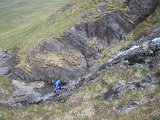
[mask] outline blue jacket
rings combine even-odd
[[[62,86],[62,85],[60,80],[57,80],[54,84],[54,86],[53,86],[56,92],[57,92],[59,87],[60,87],[61,90]]]

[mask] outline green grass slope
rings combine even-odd
[[[23,42],[28,39],[29,39],[28,35],[37,29],[45,22],[48,17],[60,7],[69,1],[70,0],[0,0],[0,43],[0,47],[2,47],[6,49],[13,47],[16,43]],[[34,37],[33,33],[32,36],[33,37]]]
[[[97,15],[95,11],[96,6],[97,6],[103,1],[107,2],[108,6],[108,8],[106,12],[110,12],[114,10],[121,9],[125,0],[114,0],[116,1],[108,0],[103,0],[99,1],[95,0],[46,0],[33,0],[35,1],[27,0],[20,1],[16,0],[11,0],[3,1],[1,0],[0,7],[0,15],[2,19],[0,22],[4,24],[0,24],[0,47],[2,47],[7,50],[12,48],[12,47],[16,46],[20,47],[20,50],[18,54],[20,61],[26,61],[25,59],[28,54],[36,47],[39,42],[39,41],[44,40],[49,37],[61,37],[62,34],[63,36],[63,31],[70,28],[77,22],[82,20],[81,17],[86,11],[91,11],[95,14],[95,18],[98,14]],[[67,10],[63,12],[57,14],[55,13],[58,8],[59,8],[66,3],[74,3],[74,5]]]

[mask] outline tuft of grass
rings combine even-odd
[[[80,65],[81,60],[85,57],[79,52],[74,50],[67,50],[69,51],[54,52],[50,52],[43,54],[38,54],[35,56],[34,61],[37,61],[41,63],[43,67],[45,67],[49,65],[52,65],[62,68],[66,67],[68,65],[77,66],[75,65]]]
[[[134,39],[138,39],[138,37],[143,36],[145,36],[148,31],[157,23],[160,21],[160,7],[158,7],[156,11],[143,22],[136,27],[133,31],[133,33]]]
[[[13,85],[11,79],[9,79],[9,78],[5,76],[1,76],[0,79],[0,86],[13,87]]]
[[[160,95],[160,87],[158,87],[155,91],[156,96],[157,95]]]
[[[5,91],[5,93],[0,95],[0,99],[2,99],[10,97],[12,94],[14,87],[12,83],[11,79],[7,78],[9,77],[3,76],[1,77],[0,78],[0,88],[4,89]]]

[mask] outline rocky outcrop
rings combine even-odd
[[[14,66],[14,62],[13,57],[5,52],[0,48],[0,76],[6,75],[10,73]]]
[[[29,62],[31,67],[31,71],[29,71],[25,72],[20,69],[16,69],[15,72],[14,72],[17,77],[17,75],[22,79],[24,79],[30,81],[46,81],[50,82],[53,80],[61,79],[64,83],[68,83],[68,82],[76,79],[80,76],[86,72],[87,68],[87,63],[84,56],[81,53],[71,46],[66,44],[65,41],[62,41],[50,38],[47,42],[43,42],[39,44],[37,48],[32,52],[28,59]]]
[[[113,43],[117,43],[118,42],[132,30],[136,25],[140,23],[152,13],[154,12],[157,6],[158,6],[159,2],[158,0],[150,1],[152,0],[143,0],[139,1],[135,0],[128,0],[127,4],[129,9],[128,14],[121,11],[117,11],[106,14],[101,15],[97,18],[93,18],[92,22],[84,22],[78,23],[72,28],[64,33],[65,41],[69,41],[67,42],[72,45],[83,53],[84,56],[89,57],[94,57],[98,54],[108,46]],[[103,4],[100,6],[103,7],[107,5]]]
[[[113,99],[115,97],[120,96],[120,95],[125,93],[125,92],[130,90],[132,91],[136,91],[138,89],[145,89],[143,88],[151,90],[156,88],[158,86],[157,81],[148,82],[144,80],[138,81],[131,81],[127,82],[129,81],[120,80],[117,85],[116,85],[112,88],[111,88],[106,92],[100,95],[100,96],[106,100]]]
[[[51,81],[51,79],[60,79],[66,83],[72,82],[89,71],[88,70],[93,59],[97,59],[100,53],[108,46],[113,43],[117,43],[135,27],[139,23],[151,14],[155,10],[158,5],[159,0],[149,1],[143,0],[140,2],[136,0],[131,0],[127,2],[129,9],[128,14],[121,11],[116,11],[109,13],[103,13],[97,18],[92,17],[93,21],[77,23],[74,27],[64,32],[62,40],[50,38],[45,42],[40,43],[36,49],[28,56],[28,64],[24,67],[19,67],[15,70],[15,74],[14,78],[18,76],[20,79],[24,79],[30,81]],[[103,11],[108,6],[103,3],[97,8]],[[143,12],[135,12],[137,9]],[[26,68],[29,66],[28,70]],[[133,16],[137,16],[136,18]],[[23,68],[25,69],[18,69]],[[18,65],[21,66],[21,64]]]
[[[136,43],[129,48],[121,52],[105,63],[101,65],[88,74],[85,75],[81,77],[74,81],[74,83],[71,83],[59,93],[54,94],[52,97],[48,98],[48,101],[54,102],[57,101],[62,101],[64,100],[76,90],[80,89],[81,87],[89,82],[98,76],[99,73],[104,69],[110,69],[110,67],[112,67],[118,64],[128,63],[128,65],[130,65],[130,61],[128,60],[132,59],[135,60],[134,63],[135,64],[139,63],[139,58],[144,59],[142,60],[146,62],[142,64],[149,67],[150,67],[150,62],[147,61],[152,61],[154,58],[155,63],[154,63],[153,67],[156,67],[160,62],[160,38],[160,27],[158,23],[155,28],[149,32],[148,36],[139,40],[141,41],[140,44],[137,40],[137,43]],[[156,81],[152,81],[152,79],[150,82],[146,81],[139,81],[128,83],[123,83],[112,89],[106,93],[107,98],[108,98],[113,95],[117,95],[119,93],[124,90],[130,89],[145,88],[151,89],[152,87],[155,88],[155,86],[159,85],[159,79],[160,75],[156,73],[154,73],[154,76],[156,77]],[[154,78],[155,77],[150,77],[150,78]],[[133,64],[133,60],[131,63]]]
[[[160,3],[158,0],[138,0],[140,1],[134,0],[127,0],[127,4],[129,8],[129,14],[132,20],[135,24],[135,25],[139,23],[140,22],[144,21],[145,18],[149,16]]]

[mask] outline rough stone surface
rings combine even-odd
[[[27,94],[26,92],[19,90],[17,90],[13,92],[13,97],[19,97],[23,96]]]
[[[160,1],[159,3],[159,0],[139,0],[141,1],[133,0],[127,0],[127,4],[129,7],[129,13],[132,20],[133,21],[136,23],[141,22],[154,11],[154,8],[159,5]]]
[[[14,66],[14,62],[13,57],[5,52],[0,48],[0,76],[6,75],[10,73]]]
[[[27,103],[36,103],[40,102],[41,98],[41,94],[33,91],[34,92],[31,92],[25,95],[23,98]]]
[[[155,81],[152,81],[152,83],[148,83],[148,82],[142,80],[140,81],[133,81],[127,82],[129,81],[120,80],[115,86],[111,88],[106,92],[101,94],[100,96],[104,98],[106,100],[111,99],[115,96],[118,96],[122,94],[125,94],[126,91],[131,90],[133,91],[137,89],[143,89],[143,88],[151,90],[156,88],[157,84]]]
[[[96,9],[96,10],[98,13],[102,13],[105,12],[106,8],[107,8],[107,4],[105,3],[101,3]]]

